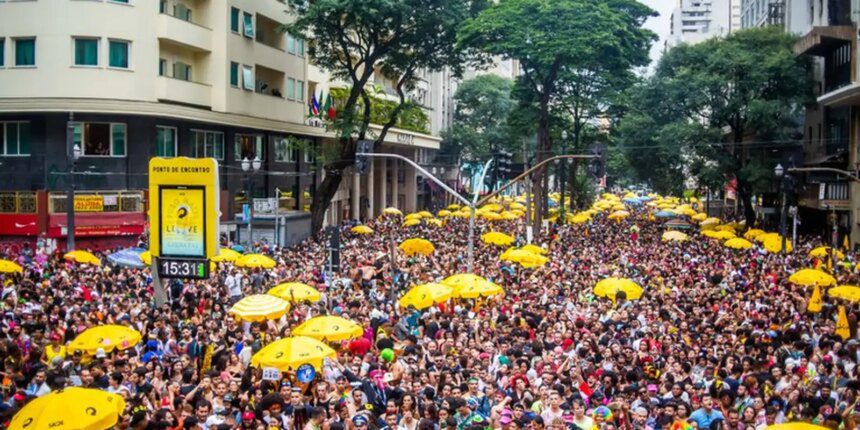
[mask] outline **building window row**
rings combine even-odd
[[[75,66],[92,67],[98,67],[102,64],[100,57],[101,38],[95,37],[73,37],[73,63]],[[111,68],[130,69],[130,48],[131,42],[125,40],[111,39],[107,39],[107,66]]]
[[[15,67],[36,67],[36,37],[12,37],[9,42],[10,43],[12,60],[9,64]],[[6,60],[6,38],[0,37],[0,67],[5,67],[7,63]]]
[[[30,123],[25,121],[12,121],[8,122],[0,122],[0,142],[3,156],[23,156],[30,155]]]
[[[83,122],[74,124],[73,138],[74,144],[80,147],[84,156],[101,157],[126,157],[127,137],[126,124],[122,123],[92,122]]]
[[[237,8],[231,6],[230,23],[231,32],[244,35],[245,37],[253,39],[255,34],[254,29],[254,24],[253,15],[247,12],[243,12]]]

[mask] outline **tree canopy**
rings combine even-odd
[[[508,118],[513,107],[511,95],[513,81],[495,75],[487,74],[464,81],[460,84],[454,96],[455,108],[453,122],[450,128],[443,133],[442,155],[456,159],[462,155],[473,159],[484,157],[492,152],[493,148],[506,149],[519,149],[513,143]]]

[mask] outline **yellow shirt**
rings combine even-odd
[[[66,347],[61,344],[56,352],[53,345],[48,345],[45,350],[47,360],[50,364],[52,362],[53,358],[58,356],[65,359],[66,355]]]

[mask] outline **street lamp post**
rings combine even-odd
[[[775,175],[780,181],[781,202],[780,215],[780,224],[781,246],[781,251],[784,255],[786,252],[786,211],[787,203],[786,205],[787,196],[786,177],[784,168],[778,163],[774,170]]]
[[[559,217],[560,223],[564,223],[566,221],[565,214],[565,191],[567,179],[566,174],[566,170],[567,160],[562,158],[561,163],[561,167],[560,178],[561,182],[560,199],[560,208]],[[562,154],[566,153],[566,145],[568,137],[568,133],[565,129],[562,133]]]
[[[252,198],[253,186],[253,177],[256,172],[260,170],[261,166],[261,161],[258,155],[252,162],[247,157],[242,160],[241,165],[242,169],[245,174],[247,186],[246,195],[249,212],[247,229],[248,231],[248,246],[251,247],[253,243],[253,238],[252,234],[253,230],[252,224],[253,214],[253,202]]]
[[[74,206],[75,192],[75,166],[82,154],[81,147],[74,143],[74,135],[75,127],[72,114],[70,114],[70,121],[67,122],[67,154],[68,158],[67,195],[67,252],[73,251],[75,247],[75,210]]]

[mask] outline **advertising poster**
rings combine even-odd
[[[160,191],[160,201],[162,206],[160,227],[161,239],[161,255],[183,257],[206,257],[206,242],[204,233],[206,229],[204,212],[205,204],[205,191],[203,187],[169,187],[161,186]]]

